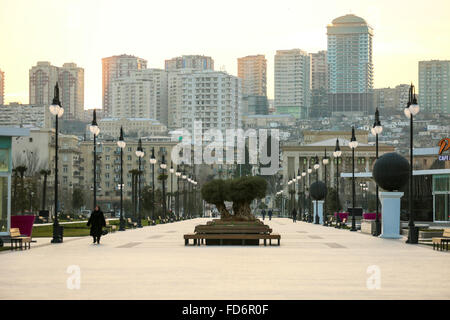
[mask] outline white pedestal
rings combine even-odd
[[[398,239],[403,237],[400,234],[400,200],[404,193],[402,192],[381,192],[379,193],[382,209],[382,232],[380,236],[382,238]]]
[[[315,201],[313,202],[314,208],[314,218],[316,215],[316,210],[318,211],[319,221],[320,224],[323,224],[323,210],[324,200],[318,200],[320,201]]]

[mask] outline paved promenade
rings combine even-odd
[[[338,299],[450,299],[450,253],[434,251],[422,245],[406,245],[403,240],[386,240],[359,233],[300,222],[294,223],[282,217],[267,222],[282,238],[280,247],[196,246],[185,247],[182,235],[193,231],[195,225],[204,223],[209,219],[198,219],[119,232],[103,237],[101,245],[92,245],[90,237],[76,238],[65,238],[64,244],[49,244],[50,239],[39,239],[30,251],[0,252],[0,299]]]

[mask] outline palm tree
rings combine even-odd
[[[23,215],[24,211],[24,201],[22,201],[25,197],[24,179],[24,175],[27,170],[27,167],[24,165],[20,165],[15,168],[17,174],[18,173],[20,175],[21,185],[21,192],[20,199],[21,197],[20,206],[20,210],[22,213]]]
[[[46,204],[46,198],[47,182],[47,178],[51,173],[51,171],[50,170],[42,169],[41,171],[40,169],[40,174],[44,176],[43,186],[42,201],[42,210],[45,210]]]

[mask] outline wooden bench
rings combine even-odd
[[[25,244],[25,250],[27,247],[27,243],[28,245],[28,249],[30,249],[31,241],[31,237],[25,236],[20,234],[20,229],[18,228],[11,228],[10,230],[10,234],[11,250],[19,248],[18,247],[19,244],[22,251],[23,247],[24,242]]]
[[[111,225],[109,222],[109,220],[106,220],[106,227],[109,231],[114,232],[116,231],[117,227],[116,225]]]
[[[132,222],[131,218],[128,218],[127,221],[128,226],[134,228],[138,227],[137,226],[137,223],[136,222]]]
[[[193,239],[193,245],[199,245],[205,242],[206,239],[219,240],[221,245],[223,240],[227,239],[234,240],[242,240],[242,245],[245,245],[245,240],[255,240],[264,239],[264,246],[268,245],[267,244],[267,240],[269,240],[269,245],[272,245],[271,240],[273,239],[278,240],[278,247],[280,244],[281,235],[273,233],[271,234],[205,234],[191,233],[184,235],[185,245],[188,245],[190,239]]]
[[[444,229],[443,236],[441,237],[433,237],[432,240],[433,249],[434,251],[437,246],[438,250],[444,251],[443,250],[445,245],[447,252],[448,250],[448,246],[450,239],[450,229]]]

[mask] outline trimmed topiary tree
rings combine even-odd
[[[216,179],[208,182],[204,184],[201,190],[202,197],[207,203],[214,204],[217,208],[221,215],[222,219],[231,217],[231,215],[227,209],[224,202],[229,200],[229,182],[221,179]]]

